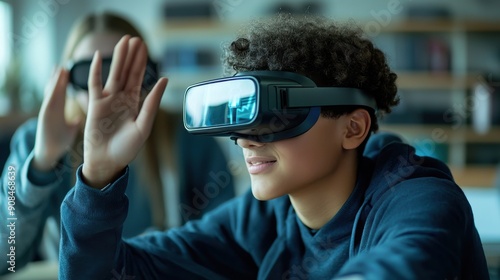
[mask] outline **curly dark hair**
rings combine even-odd
[[[330,19],[311,15],[296,17],[289,14],[279,14],[273,17],[254,21],[244,28],[238,38],[223,47],[224,52],[222,57],[225,75],[233,75],[238,72],[261,70],[289,71],[301,74],[310,78],[319,86],[355,87],[363,90],[375,98],[378,108],[377,115],[381,116],[385,113],[391,112],[391,107],[400,103],[395,82],[397,75],[390,70],[383,52],[374,46],[371,41],[363,37],[362,29],[353,22],[338,23]],[[322,107],[322,116],[335,118],[352,111],[357,108],[345,108],[339,111],[338,107]],[[378,130],[378,124],[376,116],[370,112],[372,116],[372,131]]]

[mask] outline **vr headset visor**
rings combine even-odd
[[[322,106],[335,106],[344,107],[348,106],[363,107],[374,112],[376,108],[376,101],[357,88],[327,87],[317,87],[311,79],[295,73],[280,71],[252,71],[240,73],[232,77],[211,80],[195,84],[187,88],[184,98],[183,118],[185,127],[189,133],[216,136],[229,136],[233,139],[242,138],[250,139],[260,142],[270,142],[294,137],[304,133],[310,129],[319,118]]]
[[[83,90],[88,91],[88,81],[91,63],[93,59],[87,59],[74,62],[70,62],[68,66],[69,72],[69,80],[73,87],[78,90]],[[142,85],[143,90],[150,91],[156,83],[158,79],[158,67],[157,63],[153,62],[152,60],[148,59],[145,73]],[[102,80],[104,84],[106,82],[109,75],[110,70],[112,61],[112,57],[102,58]]]

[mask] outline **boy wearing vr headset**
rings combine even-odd
[[[246,33],[226,47],[225,68],[231,77],[204,82],[189,87],[185,94],[184,120],[186,128],[192,133],[230,136],[242,148],[251,179],[251,191],[216,209],[200,220],[191,222],[180,228],[125,240],[121,239],[121,224],[127,213],[127,198],[124,194],[129,171],[127,166],[150,132],[152,120],[166,82],[161,79],[140,109],[124,121],[104,114],[111,98],[121,94],[137,94],[131,87],[140,83],[140,72],[144,70],[145,61],[144,50],[139,40],[124,38],[116,47],[118,61],[103,91],[99,75],[99,54],[95,57],[91,71],[90,119],[85,132],[89,136],[103,118],[110,117],[115,129],[98,143],[87,142],[84,164],[77,172],[77,184],[65,199],[62,208],[63,235],[60,274],[61,279],[85,279],[118,275],[143,279],[457,279],[489,279],[481,242],[475,227],[470,206],[462,191],[454,182],[447,166],[436,159],[416,156],[413,148],[403,143],[397,136],[377,132],[377,114],[388,112],[398,103],[395,74],[390,71],[383,54],[356,29],[316,17],[297,18],[281,15],[269,21],[255,22]],[[134,63],[122,69],[133,58]],[[119,140],[130,139],[126,144]]]

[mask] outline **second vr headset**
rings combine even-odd
[[[232,77],[210,80],[189,86],[185,92],[183,114],[184,125],[189,133],[215,136],[228,136],[233,139],[244,138],[262,142],[271,142],[295,137],[308,131],[316,122],[320,115],[322,106],[335,106],[344,107],[348,106],[363,107],[375,113],[376,107],[376,101],[358,88],[334,87],[318,87],[310,78],[294,73],[282,71],[250,71],[240,73]]]
[[[67,67],[69,70],[69,80],[71,85],[77,90],[81,90],[88,91],[88,81],[89,75],[92,59],[88,59],[75,62],[69,62]],[[157,63],[148,58],[146,69],[144,74],[143,81],[141,86],[143,90],[150,92],[159,78],[159,67]],[[102,63],[101,70],[102,76],[101,78],[103,82],[106,82],[109,75],[110,70],[112,62],[112,57],[106,57],[102,59]]]

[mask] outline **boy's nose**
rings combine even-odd
[[[236,144],[240,146],[242,148],[255,148],[260,147],[266,144],[264,143],[255,141],[243,138],[239,138],[236,140]]]

